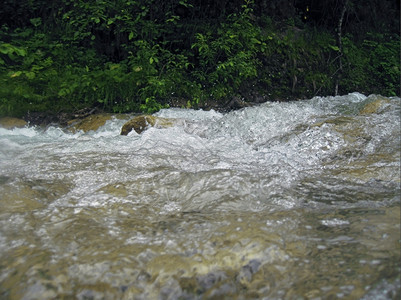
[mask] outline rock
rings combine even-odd
[[[319,122],[317,122],[311,125],[311,127],[320,127],[324,125],[325,124],[332,124],[335,126],[341,126],[346,125],[354,121],[355,120],[351,117],[345,116],[340,116],[331,119],[327,119]]]
[[[254,103],[246,102],[238,97],[235,96],[231,98],[224,106],[228,111],[232,110],[236,110],[247,107],[250,107],[255,104]]]
[[[0,127],[7,129],[22,128],[28,125],[28,123],[24,120],[16,118],[10,117],[2,117],[4,118],[0,118]]]
[[[191,266],[190,261],[187,257],[175,254],[164,254],[155,257],[148,262],[146,270],[153,276],[159,275],[160,273],[173,275],[178,272],[182,274],[191,274]]]
[[[95,131],[106,123],[106,121],[111,119],[113,115],[111,114],[96,114],[94,115],[90,115],[82,119],[75,119],[68,122],[68,129],[73,132],[79,131],[80,130],[84,132],[87,132],[91,130]]]
[[[146,130],[146,129],[150,127],[161,128],[166,128],[171,127],[178,124],[181,124],[183,121],[179,119],[174,119],[158,117],[150,115],[141,115],[135,117],[124,124],[121,131],[121,135],[128,135],[133,129],[139,134]]]
[[[369,102],[358,112],[362,115],[377,113],[382,107],[385,104],[390,102],[389,99],[382,97],[384,98],[379,98],[371,102]]]

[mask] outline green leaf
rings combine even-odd
[[[110,70],[114,70],[119,68],[120,66],[120,64],[111,64],[110,66]]]
[[[35,78],[36,76],[37,75],[33,72],[25,72],[26,77],[31,80]]]
[[[15,53],[20,56],[26,56],[27,53],[25,49],[16,47],[12,45],[7,43],[4,43],[0,45],[0,53],[4,54],[8,54],[9,56],[14,53]]]
[[[193,7],[193,5],[192,4],[188,4],[187,1],[188,0],[182,0],[184,1],[179,1],[179,4],[183,6],[188,8],[189,7]]]
[[[131,40],[133,39],[134,35],[135,34],[131,31],[129,34],[128,39]]]
[[[150,64],[153,64],[153,62],[159,63],[157,62],[159,61],[158,58],[154,57],[151,57],[149,60]]]
[[[11,45],[9,44],[3,43],[5,44],[1,44],[0,47],[0,53],[4,54],[8,54],[11,48]]]
[[[18,48],[14,48],[16,54],[18,54],[20,56],[26,56],[27,52],[25,49]]]
[[[42,22],[41,18],[33,18],[31,19],[30,20],[31,24],[32,24],[36,27],[40,26],[42,23]]]
[[[335,51],[340,51],[339,47],[337,46],[329,45],[330,48]]]
[[[22,73],[22,71],[18,71],[13,73],[9,76],[13,78],[16,77],[20,76]]]

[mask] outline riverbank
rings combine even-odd
[[[305,1],[269,1],[270,9],[264,1],[230,1],[223,10],[219,1],[209,3],[173,0],[151,5],[146,1],[119,0],[117,4],[110,2],[77,3],[73,5],[65,0],[49,3],[42,0],[33,1],[21,0],[16,8],[8,1],[0,11],[4,23],[0,35],[0,116],[25,117],[31,124],[61,122],[82,110],[95,109],[110,113],[152,113],[166,107],[180,107],[222,110],[227,111],[254,103],[282,100],[307,99],[317,96],[338,95],[356,91],[366,94],[376,93],[391,96],[400,95],[399,7],[390,1],[344,1],[353,5],[341,7],[336,1],[314,1],[313,8]],[[17,15],[5,11],[19,11]]]
[[[22,127],[29,124],[31,126],[45,126],[57,124],[63,126],[67,126],[75,121],[82,120],[90,116],[114,114],[108,110],[97,107],[89,107],[69,112],[59,112],[59,113],[52,111],[32,112],[28,112],[20,118],[10,117],[0,117],[0,125],[5,128],[14,127]],[[247,102],[237,97],[233,97],[231,100],[225,103],[221,103],[217,101],[212,100],[197,106],[196,109],[206,110],[213,110],[224,113],[235,110],[260,104],[264,102]],[[177,99],[172,99],[166,107],[186,108],[188,108],[188,101]],[[264,97],[259,97],[256,101],[263,101]],[[140,115],[140,112],[136,113]],[[118,113],[114,113],[115,116]]]
[[[135,114],[107,113],[96,108],[92,109],[87,108],[73,113],[51,114],[47,112],[27,115],[24,119],[9,117],[0,117],[0,128],[10,129],[34,126],[44,127],[55,126],[63,128],[65,130],[72,132],[83,131],[81,132],[96,131],[108,121],[112,119],[117,120],[124,120],[128,122],[121,128],[121,134],[126,135],[134,129],[138,134],[150,127],[165,128],[181,124],[185,126],[187,120],[159,118],[157,114],[153,115],[139,113]],[[361,115],[366,115],[378,113],[389,103],[390,99],[379,95],[370,95],[367,102],[363,105],[359,107],[358,112]],[[263,103],[238,102],[230,111],[237,110],[241,108],[256,106]],[[210,107],[201,111],[213,110],[217,113],[228,113],[227,106],[221,107],[215,106],[216,110]],[[358,93],[348,94],[350,95],[360,95],[356,97],[366,97]],[[312,126],[321,126],[322,124],[315,124]]]

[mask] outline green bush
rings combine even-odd
[[[345,67],[346,67],[344,79],[342,83],[345,90],[353,90],[368,94],[373,93],[380,93],[387,96],[392,96],[399,95],[400,89],[400,54],[399,52],[400,40],[398,36],[391,36],[379,34],[373,34],[369,33],[364,41],[357,43],[353,42],[352,36],[348,36],[344,38],[344,43]]]
[[[352,33],[344,34],[342,39],[343,51],[337,45],[335,30],[308,21],[304,23],[300,12],[296,10],[284,17],[278,18],[275,11],[261,11],[262,3],[249,0],[227,1],[223,10],[220,2],[205,2],[193,0],[120,0],[82,1],[60,0],[49,2],[42,0],[21,0],[17,6],[13,1],[6,1],[0,11],[3,21],[0,32],[0,115],[22,115],[29,111],[70,111],[96,106],[108,111],[121,112],[140,111],[149,113],[168,106],[171,99],[189,107],[201,107],[212,100],[223,105],[236,95],[252,102],[256,94],[269,99],[292,99],[333,94],[338,80],[340,94],[356,91],[368,94],[400,95],[400,59],[399,51],[400,36],[372,26],[371,33],[359,32],[356,39]],[[12,10],[17,14],[15,18],[7,17]],[[330,7],[326,7],[325,14],[330,13]],[[356,5],[350,13],[358,11]],[[342,71],[339,66],[340,58],[343,66]]]
[[[266,42],[261,33],[261,29],[253,24],[251,17],[253,11],[251,7],[252,1],[246,1],[242,8],[243,10],[238,14],[229,15],[226,22],[221,24],[217,30],[210,28],[205,32],[195,34],[196,41],[192,44],[191,48],[196,50],[195,56],[197,60],[198,66],[197,70],[193,73],[196,81],[203,85],[212,98],[219,100],[224,99],[234,94],[245,80],[252,80],[258,76],[258,68],[261,64],[258,58],[258,53],[263,52],[266,47]]]

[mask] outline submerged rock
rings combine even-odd
[[[388,98],[382,97],[377,97],[377,99],[373,101],[369,102],[365,105],[362,108],[359,112],[361,115],[365,115],[369,114],[378,113],[381,108],[386,104],[390,102]]]
[[[146,129],[150,127],[161,128],[166,128],[171,127],[178,124],[182,124],[184,120],[170,118],[166,118],[158,117],[150,115],[141,115],[135,117],[124,124],[121,131],[121,135],[127,135],[133,130],[139,134],[146,130]]]
[[[94,115],[90,115],[82,119],[75,119],[68,122],[68,128],[71,132],[75,132],[80,130],[84,132],[87,132],[92,130],[95,131],[100,127],[104,125],[107,121],[111,119],[113,115],[111,114],[96,114]]]
[[[0,127],[7,129],[22,128],[28,125],[28,123],[24,120],[16,118],[10,117],[2,117],[4,118],[0,118]]]

